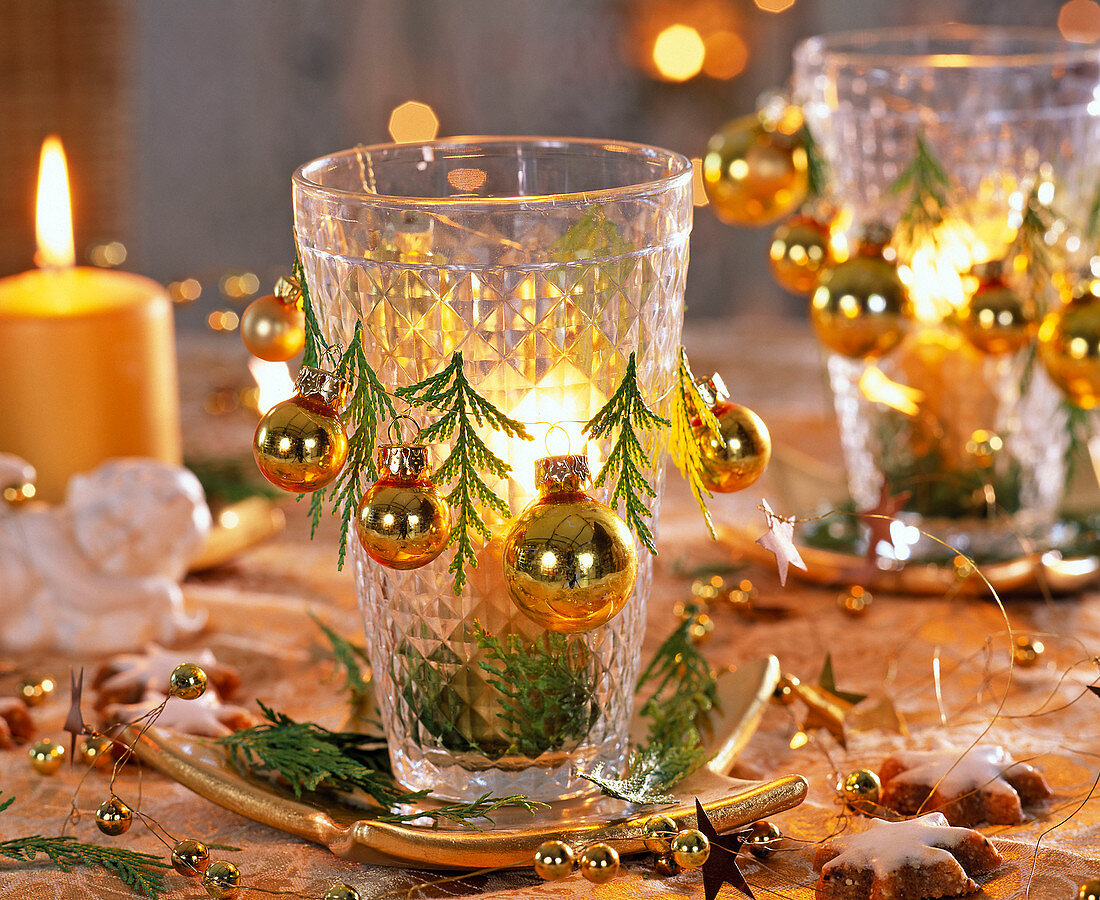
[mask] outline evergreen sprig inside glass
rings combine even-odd
[[[922,133],[918,132],[916,136],[916,147],[914,157],[888,189],[897,196],[909,190],[910,200],[899,222],[899,228],[915,234],[934,228],[943,222],[950,201],[951,181],[946,171],[936,158]]]
[[[610,501],[612,508],[622,503],[625,519],[641,543],[653,554],[657,553],[653,535],[644,518],[651,515],[647,502],[657,495],[641,472],[650,465],[650,461],[638,438],[636,430],[655,430],[669,426],[670,422],[650,409],[643,398],[637,379],[636,352],[631,352],[622,381],[610,399],[584,427],[583,431],[593,439],[599,439],[615,433],[616,437],[611,451],[594,482],[598,489],[614,478],[614,487]]]
[[[459,594],[466,581],[466,567],[476,568],[475,535],[490,541],[492,533],[478,505],[505,518],[509,515],[508,503],[490,488],[482,476],[482,471],[501,479],[507,477],[512,468],[492,452],[477,431],[477,427],[487,426],[512,438],[533,440],[523,424],[507,416],[474,390],[464,373],[462,353],[455,351],[448,367],[418,383],[396,390],[396,396],[413,405],[442,414],[438,420],[422,430],[420,440],[424,443],[452,441],[451,453],[433,475],[437,480],[453,486],[446,499],[457,515],[453,524],[448,545],[456,548],[449,570],[454,575],[454,593]]]
[[[669,449],[670,455],[688,484],[697,502],[711,537],[716,537],[714,526],[705,499],[712,496],[703,481],[703,461],[701,447],[695,433],[696,421],[707,433],[720,434],[719,424],[712,410],[704,402],[689,365],[685,348],[681,347],[679,356],[678,383],[672,393],[671,428]]]
[[[808,199],[824,198],[827,188],[828,177],[826,165],[809,128],[804,124],[800,134],[807,157]]]

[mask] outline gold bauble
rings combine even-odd
[[[778,842],[782,836],[780,829],[773,823],[765,821],[753,822],[749,827],[749,833],[745,840],[745,845],[755,857],[762,859],[770,855],[774,844]]]
[[[585,879],[595,884],[603,884],[613,879],[618,873],[620,864],[619,855],[615,849],[606,843],[596,843],[586,848],[580,856],[579,865],[580,872]]]
[[[993,279],[979,286],[958,314],[957,321],[960,330],[975,347],[987,354],[1000,354],[1016,352],[1029,344],[1035,329],[1035,308],[1033,303],[999,279]]]
[[[105,768],[110,768],[113,764],[112,756],[113,742],[110,738],[99,734],[95,734],[82,739],[78,746],[80,756],[84,763],[92,767]]]
[[[742,490],[755,482],[764,472],[771,457],[771,439],[766,425],[756,413],[747,407],[727,401],[720,401],[713,409],[718,421],[719,434],[700,427],[697,436],[702,453],[702,481],[709,491],[720,493],[729,493]]]
[[[663,877],[673,877],[681,873],[682,868],[678,865],[670,852],[666,852],[657,854],[654,859],[654,870],[657,875]]]
[[[700,831],[693,829],[688,829],[680,832],[672,839],[670,846],[673,858],[678,865],[686,869],[699,868],[706,862],[710,854],[710,843],[707,837]]]
[[[264,360],[275,362],[286,362],[301,352],[305,344],[305,319],[303,310],[295,303],[288,302],[272,294],[259,297],[251,302],[240,317],[240,333],[244,344],[252,355]]]
[[[793,212],[801,206],[807,195],[809,186],[807,152],[797,137],[777,130],[769,130],[759,115],[753,114],[730,121],[709,140],[703,162],[704,187],[715,214],[725,223],[754,226],[770,224]]]
[[[647,819],[643,826],[644,844],[647,850],[656,853],[667,853],[670,849],[670,843],[673,837],[678,833],[679,829],[675,822],[671,817],[664,815],[655,815]]]
[[[361,900],[359,892],[354,888],[342,882],[335,882],[328,888],[323,896],[322,900]]]
[[[828,226],[809,216],[795,215],[778,226],[773,234],[769,250],[769,261],[773,275],[781,287],[795,294],[809,296],[817,286],[821,274],[830,261],[830,231]]]
[[[296,384],[297,395],[272,407],[260,420],[253,439],[254,454],[258,467],[267,479],[284,490],[300,493],[314,491],[326,486],[338,476],[347,457],[348,442],[343,423],[338,413],[347,389],[347,382],[332,373],[310,367],[302,367]]]
[[[56,772],[62,764],[66,753],[65,747],[48,738],[44,738],[32,744],[28,751],[30,762],[35,771],[43,775],[50,775]]]
[[[552,881],[563,879],[572,873],[574,865],[574,853],[569,845],[559,840],[551,840],[543,843],[537,848],[534,857],[534,869],[543,880]]]
[[[1100,404],[1100,297],[1092,292],[1092,285],[1081,291],[1063,308],[1047,314],[1040,327],[1038,335],[1040,355],[1050,377],[1074,404],[1089,410]],[[1100,292],[1100,284],[1094,288]]]
[[[205,671],[198,665],[191,663],[181,663],[174,668],[170,675],[169,682],[169,695],[185,700],[195,700],[202,696],[207,687],[208,680]]]
[[[1023,668],[1031,668],[1037,665],[1041,656],[1045,651],[1045,646],[1041,641],[1028,635],[1021,634],[1015,636],[1012,649],[1014,663]]]
[[[203,875],[202,884],[208,895],[219,900],[235,897],[240,887],[240,873],[238,868],[232,863],[220,860],[209,863]]]
[[[894,264],[878,256],[858,255],[825,270],[811,298],[810,318],[818,339],[827,347],[837,353],[852,358],[878,357],[888,352],[902,340],[909,325],[910,305],[908,295]]]
[[[1079,888],[1077,895],[1078,900],[1100,900],[1100,878],[1085,881]]]
[[[419,568],[437,558],[448,544],[451,524],[449,507],[441,491],[430,478],[427,448],[423,445],[393,444],[378,448],[378,471],[383,474],[365,491],[359,505],[356,520],[356,531],[360,542],[367,554],[381,565],[400,570]]]
[[[104,834],[110,836],[118,836],[128,831],[131,827],[133,816],[131,809],[124,803],[116,797],[113,796],[99,805],[96,814],[96,823],[99,830]]]
[[[866,812],[879,803],[881,792],[881,783],[879,777],[874,771],[867,769],[857,769],[847,774],[841,781],[840,788],[845,800],[854,810]]]
[[[171,864],[177,873],[189,877],[197,877],[204,872],[209,862],[209,851],[206,845],[199,841],[191,839],[180,840],[174,847],[171,856]]]
[[[849,590],[839,595],[836,602],[842,611],[854,617],[862,616],[866,613],[873,600],[872,594],[860,585],[853,585]]]
[[[584,493],[589,481],[588,458],[578,455],[545,457],[536,461],[536,482],[541,495],[515,519],[505,538],[502,555],[504,580],[512,600],[532,620],[550,630],[563,633],[587,632],[605,623],[620,612],[633,592],[638,567],[637,548],[627,525],[610,508]]]
[[[52,694],[56,687],[56,681],[52,676],[27,678],[19,684],[18,691],[19,696],[27,706],[36,706],[42,703]]]

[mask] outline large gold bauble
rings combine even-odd
[[[767,128],[759,115],[753,114],[730,121],[709,140],[703,162],[703,171],[705,191],[717,217],[725,223],[754,226],[770,224],[797,210],[806,198],[809,187],[807,151],[797,137]]]
[[[298,376],[297,395],[276,405],[261,418],[254,435],[253,448],[257,465],[267,479],[284,490],[295,492],[311,492],[327,486],[339,475],[347,456],[348,441],[338,410],[346,389],[346,382],[331,373],[304,366]]]
[[[356,533],[366,553],[377,562],[390,568],[404,570],[418,568],[436,559],[448,544],[450,533],[450,509],[441,491],[430,479],[427,448],[423,445],[383,445],[378,450],[378,469],[382,474],[365,492],[359,504],[356,520]]]
[[[569,845],[559,840],[551,840],[543,843],[536,849],[534,860],[534,868],[537,874],[544,880],[551,881],[563,879],[572,873],[575,859],[573,850]]]
[[[541,493],[514,521],[504,540],[502,560],[505,583],[514,602],[528,617],[549,630],[564,633],[586,632],[604,624],[623,609],[633,590],[638,570],[637,548],[626,524],[608,507],[585,493],[589,478],[587,457],[571,455],[544,458],[536,461],[536,481]]]
[[[65,747],[48,738],[44,738],[34,743],[29,749],[28,754],[31,765],[39,774],[50,775],[56,772],[62,764],[66,753]]]
[[[304,312],[297,304],[285,301],[275,294],[258,297],[245,309],[240,318],[240,332],[242,340],[249,352],[260,359],[276,362],[287,362],[303,350],[305,342],[305,323]]]
[[[678,865],[686,869],[701,867],[709,857],[711,849],[709,840],[702,832],[694,829],[687,829],[678,833],[671,842],[671,851],[673,858]]]
[[[227,861],[214,861],[208,865],[203,875],[202,883],[208,895],[219,900],[224,900],[235,897],[240,887],[240,872],[237,866]]]
[[[209,851],[206,845],[198,840],[186,839],[178,842],[173,849],[171,856],[171,864],[177,873],[189,877],[197,877],[204,872],[209,862]]]
[[[819,340],[829,349],[851,358],[878,357],[890,351],[903,339],[909,324],[910,304],[907,292],[893,263],[877,256],[859,255],[825,270],[811,298],[810,318]]]
[[[958,326],[970,342],[981,351],[990,354],[999,354],[1016,352],[1029,344],[1035,329],[1035,305],[998,278],[981,285],[958,314]]]
[[[773,234],[769,250],[769,260],[772,273],[781,287],[795,294],[809,296],[817,286],[821,274],[830,262],[830,231],[827,225],[809,216],[795,215],[778,226]]]
[[[185,700],[195,700],[202,696],[207,687],[208,681],[207,675],[201,667],[192,663],[181,663],[174,668],[169,677],[169,695]]]
[[[1079,292],[1064,308],[1048,313],[1041,324],[1038,335],[1040,355],[1050,377],[1074,404],[1089,410],[1100,404],[1100,297],[1093,293],[1091,284],[1087,289]],[[1094,288],[1100,292],[1100,284]]]
[[[618,851],[606,843],[597,843],[588,847],[582,852],[579,862],[579,868],[582,875],[585,879],[595,884],[602,884],[611,880],[618,874],[620,863]]]
[[[110,836],[118,836],[126,832],[130,829],[133,817],[131,809],[124,803],[116,797],[112,797],[100,804],[96,813],[96,823],[99,830],[104,834]]]
[[[742,490],[755,482],[765,471],[771,457],[771,441],[769,432],[763,420],[751,409],[728,401],[720,401],[712,408],[718,420],[719,434],[703,428],[697,436],[702,452],[702,482],[711,492],[728,493]]]

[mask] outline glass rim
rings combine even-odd
[[[807,62],[816,55],[844,64],[880,65],[898,68],[950,69],[955,68],[1018,68],[1040,65],[1066,65],[1085,62],[1100,62],[1100,45],[1077,43],[1067,40],[1055,29],[1018,26],[989,26],[946,24],[922,28],[893,27],[843,31],[806,38],[797,44],[793,54],[796,61]],[[935,53],[917,50],[919,40],[938,39],[964,41],[1009,39],[1034,45],[1034,50],[1000,53],[991,50],[951,53]],[[914,52],[874,49],[891,40],[902,46],[909,44]]]
[[[492,207],[522,204],[526,208],[546,208],[630,199],[673,188],[685,181],[690,184],[693,176],[692,162],[683,154],[651,145],[626,141],[591,138],[494,135],[461,135],[423,142],[390,142],[356,146],[319,157],[302,164],[293,172],[292,185],[317,196],[343,200],[353,198],[361,202],[396,207],[420,208],[437,206],[456,207]],[[601,150],[607,153],[661,159],[667,162],[671,172],[659,178],[596,190],[546,194],[506,195],[487,197],[466,196],[444,197],[395,195],[331,187],[314,181],[308,173],[311,168],[330,161],[352,157],[364,152],[377,152],[401,149],[435,151],[450,148],[458,149],[482,146],[512,146],[528,145],[532,148],[562,148],[575,147]]]

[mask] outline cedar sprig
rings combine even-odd
[[[807,195],[810,200],[825,197],[828,181],[827,167],[809,127],[804,124],[801,131],[801,138],[807,159],[807,166],[808,186]]]
[[[447,546],[456,548],[449,569],[454,577],[454,592],[459,595],[465,583],[467,567],[476,568],[477,562],[473,543],[475,534],[489,541],[492,533],[479,508],[479,504],[503,517],[509,514],[508,503],[493,491],[482,477],[482,471],[499,479],[505,479],[512,468],[492,452],[477,431],[477,427],[487,427],[513,438],[533,440],[523,424],[509,417],[475,391],[464,374],[462,353],[455,351],[447,368],[421,382],[396,390],[396,396],[412,405],[443,414],[436,421],[422,430],[420,440],[424,443],[453,441],[450,454],[434,474],[435,480],[453,486],[445,499],[457,514]]]
[[[642,469],[650,467],[651,463],[637,436],[636,429],[653,430],[670,426],[670,422],[653,411],[646,404],[637,382],[636,353],[632,351],[621,383],[609,400],[584,427],[583,432],[597,440],[616,432],[615,444],[594,482],[595,487],[602,487],[613,478],[615,483],[610,504],[616,508],[621,501],[627,524],[631,527],[638,539],[654,556],[657,552],[653,535],[644,518],[651,515],[646,501],[657,495],[642,473]]]
[[[47,837],[39,834],[0,842],[0,857],[26,862],[34,861],[40,853],[59,869],[66,871],[78,866],[86,866],[99,869],[114,875],[143,898],[158,898],[166,891],[164,876],[159,870],[172,868],[169,862],[154,855],[116,847],[81,842],[67,836]],[[16,798],[10,797],[0,803],[0,813],[12,805]]]
[[[523,795],[515,795],[499,798],[488,792],[468,803],[453,803],[433,808],[427,811],[417,811],[397,813],[387,813],[376,817],[379,822],[406,823],[428,816],[437,821],[446,820],[477,830],[481,830],[474,821],[482,820],[494,823],[493,813],[503,808],[522,808],[533,815],[536,810],[549,808],[549,804],[531,800]]]
[[[891,194],[900,195],[909,190],[910,198],[908,204],[900,219],[898,227],[903,234],[907,246],[916,246],[916,236],[926,233],[943,223],[949,204],[952,187],[950,178],[931,150],[923,134],[918,131],[915,141],[916,148],[913,159],[889,187]]]
[[[348,692],[352,710],[361,711],[369,705],[373,699],[370,671],[370,661],[365,647],[344,638],[310,612],[311,618],[321,630],[330,644],[334,661],[343,678],[342,689]]]
[[[685,348],[681,346],[679,355],[678,386],[672,393],[671,428],[669,451],[674,462],[687,482],[697,502],[711,537],[717,537],[705,499],[712,496],[703,481],[703,456],[695,430],[700,425],[704,433],[719,434],[720,430],[716,415],[703,400],[690,368]]]

